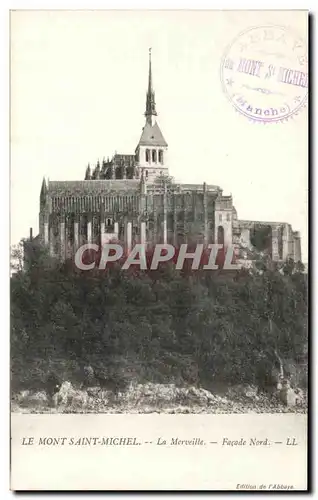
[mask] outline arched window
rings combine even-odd
[[[148,170],[146,170],[145,173],[146,179],[148,176]]]
[[[147,162],[151,161],[150,160],[150,153],[149,149],[146,149],[145,153],[146,161]]]
[[[115,173],[115,178],[117,179],[121,179],[123,178],[122,169],[121,167],[117,167]]]
[[[230,221],[231,220],[231,216],[230,213],[227,213],[227,221]]]
[[[278,230],[278,248],[279,258],[282,260],[284,256],[283,250],[284,234],[284,228],[282,227],[281,226]]]
[[[139,160],[139,149],[135,154],[135,160],[138,164]]]
[[[163,163],[163,150],[159,150],[159,161],[162,165]]]
[[[222,214],[219,214],[219,222],[222,222]]]
[[[217,243],[218,243],[223,245],[224,243],[224,228],[221,226],[219,226],[218,229],[217,239]]]
[[[129,179],[133,179],[134,177],[134,167],[130,166],[126,168],[126,178]]]
[[[107,227],[110,227],[112,225],[112,221],[109,217],[106,222]]]
[[[152,150],[152,162],[156,163],[157,161],[157,154],[156,150]]]

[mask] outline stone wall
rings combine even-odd
[[[295,261],[301,260],[300,241],[300,234],[292,231],[291,226],[286,223],[239,220],[235,218],[236,212],[233,208],[232,196],[224,196],[218,186],[202,185],[174,185],[164,188],[151,184],[134,180],[95,180],[93,181],[50,182],[46,193],[41,199],[39,222],[41,243],[49,246],[51,255],[59,255],[63,258],[72,256],[79,246],[88,242],[99,244],[115,234],[118,240],[132,244],[140,242],[141,236],[141,222],[145,223],[145,240],[150,243],[168,243],[176,245],[184,242],[236,244],[252,251],[251,230],[256,227],[270,226],[272,233],[270,254],[274,260],[285,260],[292,257]],[[127,230],[129,222],[131,229]]]

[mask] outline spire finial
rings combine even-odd
[[[148,81],[148,94],[151,94],[153,92],[152,85],[152,75],[151,58],[151,48],[149,48],[149,64]]]

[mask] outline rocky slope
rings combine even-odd
[[[74,389],[67,381],[51,401],[45,392],[39,392],[23,391],[13,396],[12,401],[12,412],[53,413],[168,413],[172,414],[179,413],[209,413],[213,414],[226,413],[305,413],[307,409],[307,394],[302,391],[296,391],[295,396],[291,403],[286,404],[281,401],[278,394],[272,394],[260,393],[256,387],[239,385],[230,387],[222,394],[195,387],[177,387],[173,384],[155,384],[151,383],[130,385],[126,391],[116,395],[110,391],[104,390],[99,387],[93,387],[86,390]]]

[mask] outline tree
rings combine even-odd
[[[24,265],[24,242],[27,240],[22,239],[19,243],[11,246],[10,253],[10,267],[12,272],[17,272],[22,270]]]

